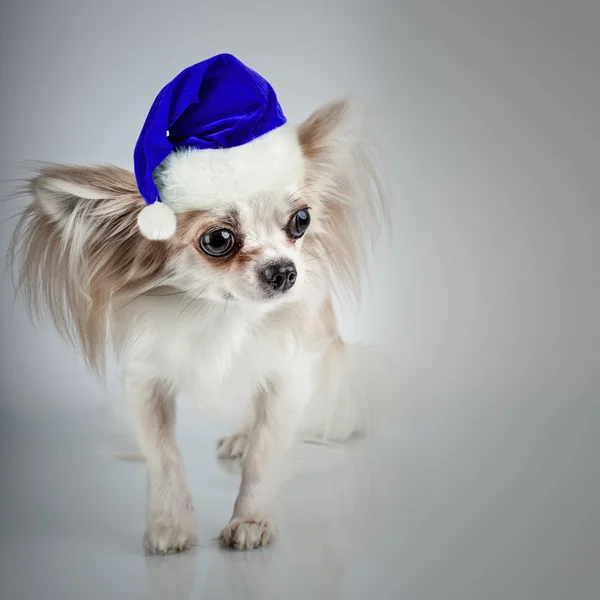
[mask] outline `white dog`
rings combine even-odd
[[[152,231],[142,234],[141,212],[145,206],[133,173],[116,167],[45,166],[31,179],[27,192],[34,198],[23,213],[13,238],[12,254],[19,266],[19,286],[34,316],[48,315],[59,332],[81,351],[92,371],[102,374],[107,346],[113,349],[122,366],[125,396],[133,414],[137,437],[147,463],[149,483],[145,546],[150,552],[167,553],[184,550],[195,542],[194,510],[182,458],[174,436],[176,395],[183,392],[203,402],[217,402],[234,388],[247,390],[248,409],[242,429],[218,442],[218,455],[242,458],[242,480],[230,523],[221,532],[222,543],[241,550],[266,545],[276,534],[276,491],[286,450],[297,437],[342,440],[365,429],[372,413],[371,381],[365,378],[367,356],[341,342],[331,296],[357,298],[369,250],[386,220],[386,203],[358,106],[348,101],[337,101],[320,108],[299,126],[285,125],[281,132],[302,159],[300,178],[290,181],[269,180],[268,190],[252,189],[247,195],[231,189],[230,173],[213,154],[208,169],[201,150],[173,152],[154,174],[161,198],[175,206],[201,196],[209,189],[214,201],[196,209],[177,210],[175,230],[167,239],[152,239]],[[287,155],[267,158],[275,170]],[[247,147],[233,149],[241,156]]]

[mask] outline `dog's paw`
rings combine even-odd
[[[181,518],[167,518],[157,519],[148,525],[144,537],[144,546],[147,552],[154,554],[170,554],[185,551],[196,544],[195,526],[193,512],[188,513]]]
[[[217,443],[217,457],[223,459],[228,459],[241,458],[246,448],[248,441],[248,434],[245,432],[240,432],[233,435],[220,438]]]
[[[249,518],[243,519],[235,518],[222,530],[220,538],[223,545],[238,550],[244,550],[264,546],[270,543],[274,538],[276,534],[275,528],[272,523],[265,519],[255,519]]]

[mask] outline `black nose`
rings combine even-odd
[[[294,263],[290,261],[281,261],[283,262],[272,263],[265,268],[262,273],[263,278],[268,287],[278,292],[284,292],[291,288],[295,284],[297,277],[297,272]]]

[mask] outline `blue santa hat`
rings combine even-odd
[[[302,161],[296,134],[289,127],[274,90],[267,81],[230,54],[220,54],[185,69],[159,92],[145,121],[134,151],[134,170],[139,191],[147,205],[138,216],[138,224],[143,235],[150,239],[165,240],[174,234],[176,226],[175,213],[205,208],[216,203],[237,200],[240,196],[256,193],[276,184],[290,185],[301,175]],[[169,198],[167,192],[160,194],[155,181],[156,168],[167,165],[166,181],[175,181],[175,186],[165,186],[164,190],[177,189]]]

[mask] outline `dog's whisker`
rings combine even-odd
[[[319,188],[319,184],[315,183],[311,183],[303,186],[293,192],[288,196],[286,198],[286,203],[291,204],[293,203],[296,197],[307,190],[311,188]]]
[[[207,287],[206,285],[202,284],[204,287],[199,286],[200,290],[197,295],[188,302],[184,308],[180,313],[175,321],[176,324],[178,322],[180,318],[187,309],[191,305],[206,291]]]
[[[172,273],[170,273],[160,280],[159,283],[154,286],[148,290],[137,295],[129,301],[120,307],[112,313],[113,315],[119,312],[143,296],[148,292],[158,288],[167,280],[172,277]]]
[[[306,263],[310,262],[314,260],[320,260],[324,258],[333,254],[339,250],[339,248],[335,248],[331,250],[320,255],[315,255],[313,254],[305,248],[304,249],[312,258],[305,261]]]

